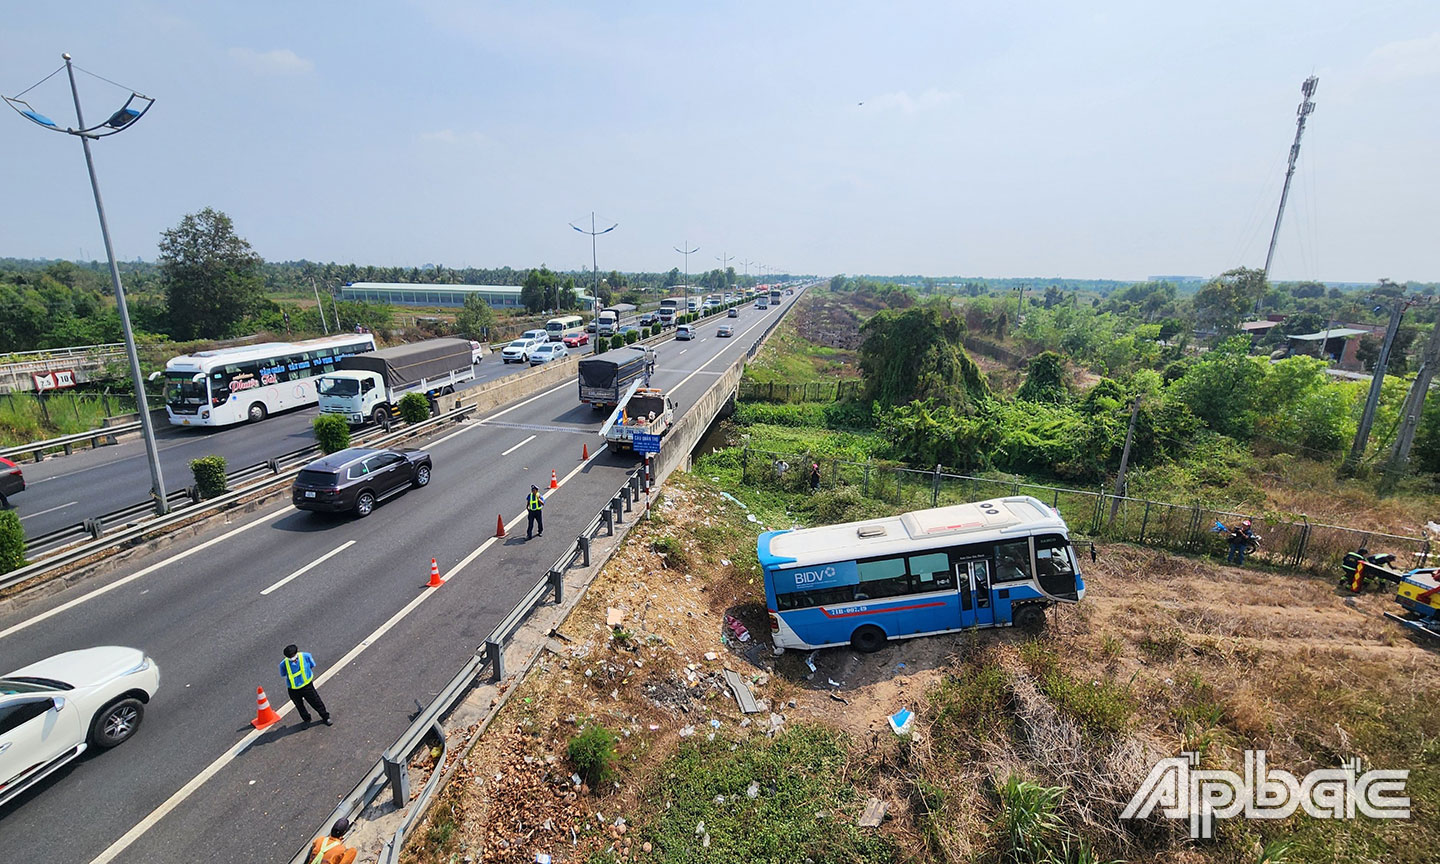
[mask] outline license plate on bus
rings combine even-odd
[[[314,491],[305,491],[305,498],[316,498],[316,492]]]

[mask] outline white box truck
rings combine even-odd
[[[343,416],[351,425],[360,425],[369,419],[382,424],[395,413],[399,400],[408,393],[421,392],[433,403],[438,396],[454,392],[456,385],[472,380],[475,376],[471,343],[461,339],[434,339],[348,357],[338,362],[336,371],[323,375],[318,384],[319,412]]]

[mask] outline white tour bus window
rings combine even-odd
[[[859,563],[858,570],[860,583],[856,590],[856,599],[872,599],[908,593],[909,587],[903,558],[892,558]]]

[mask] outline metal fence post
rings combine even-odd
[[[870,493],[870,482],[871,462],[868,456],[863,471],[863,493],[867,498]]]
[[[563,603],[563,572],[552,569],[547,572],[547,578],[554,595],[554,600],[557,605]]]
[[[1152,502],[1146,498],[1144,512],[1142,518],[1142,525],[1140,531],[1139,538],[1137,542],[1143,545],[1144,543],[1145,534]]]
[[[623,523],[622,502],[618,495],[611,499],[609,506],[614,515],[616,524]]]
[[[934,469],[932,479],[932,507],[938,507],[938,497],[940,478],[941,465],[937,463]]]
[[[748,473],[749,449],[748,445],[742,450],[742,475],[741,479],[742,485],[748,482]]]
[[[606,530],[607,536],[614,536],[614,525],[613,512],[608,505],[602,511],[602,515]]]
[[[492,669],[491,679],[492,683],[500,682],[505,676],[503,646],[497,641],[487,638],[485,643],[486,657],[490,660]]]
[[[392,795],[392,801],[395,807],[402,808],[409,804],[410,790],[410,785],[407,765],[403,759],[398,760],[391,758],[388,751],[383,757],[385,771]]]
[[[623,508],[625,512],[631,512],[633,508],[631,489],[629,483],[620,488],[619,498],[623,501]]]
[[[591,559],[590,548],[591,538],[582,534],[576,539],[582,556],[583,566],[589,567],[591,563]]]

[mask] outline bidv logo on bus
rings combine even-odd
[[[858,584],[858,568],[854,562],[841,562],[824,566],[782,571],[793,581],[793,591],[803,591],[854,584]]]
[[[1147,819],[1158,806],[1168,819],[1189,818],[1192,839],[1213,838],[1214,821],[1243,815],[1247,819],[1286,819],[1298,809],[1317,819],[1353,819],[1358,814],[1375,819],[1409,819],[1410,800],[1404,793],[1409,770],[1372,770],[1361,773],[1359,759],[1345,761],[1340,768],[1315,770],[1300,778],[1287,771],[1267,768],[1265,751],[1245,751],[1244,776],[1230,770],[1198,770],[1199,755],[1190,751],[1159,761],[1122,812],[1121,819]]]

